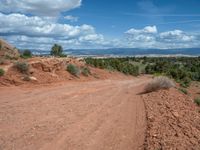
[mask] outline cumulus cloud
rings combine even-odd
[[[27,48],[32,49],[44,49],[48,50],[53,43],[57,43],[62,44],[64,48],[89,48],[110,47],[112,42],[113,41],[106,41],[103,35],[96,33],[95,29],[93,26],[85,24],[76,26],[68,24],[63,23],[59,23],[59,18],[61,13],[68,11],[72,9],[80,7],[82,0],[36,0],[32,1],[28,0],[2,0],[0,3],[0,37],[4,38],[14,45],[21,49]],[[74,22],[78,21],[78,17],[69,15],[62,17],[70,22]]]
[[[152,34],[157,33],[157,27],[155,26],[146,26],[145,28],[141,29],[133,29],[135,28],[130,29],[124,33],[129,34]]]
[[[72,15],[68,15],[64,17],[64,19],[69,20],[71,22],[77,22],[79,18],[78,17],[70,16]]]
[[[125,32],[127,44],[130,47],[144,47],[148,48],[154,46],[155,40],[156,40],[156,36],[154,35],[156,35],[158,31],[157,32],[157,27],[155,26],[147,26],[142,29],[138,29],[132,28]]]
[[[160,34],[159,36],[161,40],[164,40],[166,42],[176,42],[174,41],[179,42],[189,42],[194,40],[195,38],[195,36],[191,35],[188,34],[180,30],[172,30],[174,31],[169,31],[161,33]]]
[[[11,14],[7,15],[0,13],[0,34],[5,35],[24,35],[34,37],[55,37],[60,38],[69,39],[81,36],[89,35],[92,34],[92,35],[96,34],[95,31],[94,27],[85,24],[80,26],[74,26],[67,24],[54,23],[36,16],[33,17],[29,17],[21,14]]]
[[[36,47],[30,43],[40,44],[41,46],[48,47],[54,43],[61,43],[65,46],[67,47],[64,48],[70,48],[78,46],[90,45],[94,46],[95,44],[98,45],[102,44],[103,45],[105,44],[104,37],[102,34],[97,34],[94,27],[90,25],[84,24],[80,26],[74,26],[67,24],[62,24],[55,22],[50,21],[40,17],[36,16],[29,17],[25,15],[21,14],[9,14],[7,15],[0,13],[0,35],[20,48],[25,48],[29,43],[29,47],[34,48]]]
[[[196,47],[200,46],[200,45],[196,43],[200,43],[197,40],[199,39],[197,35],[190,33],[185,32],[180,30],[175,30],[163,32],[159,33],[156,26],[148,26],[141,29],[136,29],[132,28],[125,32],[126,38],[126,42],[129,47],[151,48],[160,48],[164,49],[169,48],[181,48]]]
[[[59,14],[61,12],[68,11],[75,8],[80,7],[81,3],[82,0],[1,0],[0,3],[0,11],[6,13],[16,12],[17,13],[26,13],[35,15],[50,16],[55,16]]]

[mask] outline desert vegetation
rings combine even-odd
[[[81,73],[85,76],[89,76],[91,73],[89,68],[87,67],[82,67],[81,69]]]
[[[80,72],[80,70],[77,66],[73,64],[69,64],[69,66],[68,64],[66,70],[71,74],[75,76],[79,76]]]
[[[0,76],[2,76],[6,73],[5,72],[4,70],[0,68]]]
[[[62,46],[58,44],[54,44],[51,49],[50,54],[54,56],[65,57],[67,56],[63,53],[63,47]]]
[[[15,68],[16,66],[17,70],[24,74],[28,74],[29,68],[29,64],[26,62],[19,62],[15,63]]]
[[[194,101],[199,107],[200,105],[200,98],[195,98]]]
[[[32,56],[32,52],[29,50],[26,50],[22,51],[22,52],[20,56],[22,58],[26,58],[24,59],[28,58],[31,58]]]
[[[194,57],[196,58],[188,57],[168,57],[170,58],[164,57],[143,57],[139,58],[133,57],[129,57],[125,58],[105,58],[101,59],[91,58],[87,58],[85,59],[86,63],[92,66],[104,69],[113,70],[119,71],[123,73],[132,75],[147,74],[158,76],[162,75],[163,76],[167,76],[170,78],[172,78],[177,82],[184,88],[186,88],[190,85],[191,81],[200,81],[200,57]]]
[[[91,66],[103,69],[106,69],[111,71],[115,71],[115,70],[123,73],[128,75],[132,75],[136,76],[139,75],[139,66],[132,63],[134,61],[130,61],[134,58],[108,58],[100,59],[90,58],[86,58],[85,60],[87,64],[91,65]]]
[[[188,93],[187,89],[183,88],[179,88],[179,92],[180,91],[185,94],[187,95]]]
[[[169,78],[164,76],[162,76],[154,78],[151,82],[146,85],[145,89],[145,93],[147,93],[155,91],[162,89],[168,89],[175,86],[174,82],[170,79]]]

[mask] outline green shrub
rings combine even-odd
[[[54,44],[52,48],[51,47],[51,51],[50,54],[54,56],[63,56],[63,49],[61,45],[55,44]]]
[[[189,77],[186,77],[182,79],[181,82],[181,86],[185,87],[186,88],[190,86],[191,80]]]
[[[4,70],[0,68],[0,76],[2,76],[6,73],[5,72]]]
[[[25,62],[17,62],[15,65],[15,66],[21,73],[28,74],[29,68],[29,64]]]
[[[87,67],[85,67],[81,69],[82,74],[85,76],[89,76],[91,73],[89,68]]]
[[[11,56],[7,54],[3,57],[6,59],[12,60],[15,59]]]
[[[200,98],[195,98],[194,101],[199,107],[200,105]]]
[[[180,86],[184,88],[188,88],[190,86],[191,80],[189,77],[185,77],[185,78],[177,80],[178,83],[180,83]]]
[[[108,69],[110,71],[115,71],[115,70],[123,73],[128,75],[132,75],[137,76],[139,73],[139,66],[134,64],[133,61],[129,60],[129,58],[106,58],[102,59],[90,58],[86,58],[85,61],[88,65],[93,65],[91,66],[103,69]],[[131,59],[134,60],[134,58]],[[136,64],[138,64],[137,62]]]
[[[114,72],[116,70],[111,66],[110,65],[106,67],[107,70],[111,72]]]
[[[188,91],[187,90],[183,88],[179,88],[179,92],[180,91],[183,93],[187,95],[188,93]]]
[[[29,50],[24,50],[21,56],[21,57],[26,59],[27,58],[31,58],[32,56],[32,52]]]
[[[75,76],[78,76],[80,74],[80,70],[79,69],[76,65],[70,64],[68,65],[66,70],[71,74]]]

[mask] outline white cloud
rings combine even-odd
[[[138,29],[132,28],[125,32],[126,38],[126,42],[128,47],[135,47],[150,48],[154,46],[156,40],[157,28],[156,26],[147,26],[142,29]]]
[[[96,45],[101,46],[105,45],[105,43],[103,35],[99,34],[97,34],[94,27],[90,25],[85,24],[80,26],[74,26],[67,24],[62,24],[54,22],[45,19],[37,16],[29,17],[25,15],[19,14],[11,14],[7,15],[0,13],[0,35],[5,38],[9,41],[11,41],[13,45],[15,45],[20,48],[27,48],[29,44],[30,49],[31,48],[38,48],[34,45],[42,45],[39,48],[43,47],[44,48],[48,47],[54,43],[62,43],[65,49],[66,48],[70,48],[78,46],[80,47],[84,47],[84,45],[94,46]]]
[[[0,13],[0,34],[15,35],[24,35],[34,37],[52,37],[68,39],[92,34],[92,35],[96,34],[95,31],[94,27],[85,24],[80,26],[74,26],[67,24],[62,24],[48,21],[39,17],[33,16],[35,17],[29,17],[24,15],[18,14],[11,14],[7,15]]]
[[[188,34],[180,30],[172,30],[174,31],[169,31],[161,33],[160,33],[159,37],[160,35],[160,39],[164,40],[166,42],[176,42],[174,41],[179,42],[189,42],[194,40],[195,38],[195,36],[191,35]]]
[[[27,48],[29,49],[50,50],[50,47],[55,43],[61,44],[65,49],[70,48],[100,48],[123,47],[151,48],[174,48],[199,47],[200,45],[198,41],[200,38],[200,34],[195,33],[189,33],[179,30],[175,30],[159,33],[156,26],[147,26],[142,29],[138,29],[132,28],[125,32],[125,38],[105,39],[103,35],[96,33],[95,29],[93,26],[85,24],[77,26],[75,26],[68,24],[63,24],[59,23],[51,17],[28,16],[23,14],[15,13],[8,14],[0,13],[0,36],[4,38],[10,42],[15,46],[21,49]]]
[[[199,47],[200,45],[198,41],[196,40],[200,39],[200,36],[192,33],[188,33],[180,30],[175,30],[158,33],[157,28],[156,26],[148,26],[141,29],[136,29],[132,28],[125,32],[126,37],[126,41],[124,41],[128,47],[132,47],[149,48],[160,48],[164,49],[169,48],[182,48],[195,47]]]
[[[141,29],[133,29],[135,28],[130,29],[124,33],[129,34],[153,34],[157,33],[157,27],[155,26],[146,26],[145,28]]]
[[[50,16],[55,16],[59,14],[61,12],[68,11],[75,8],[80,7],[81,3],[82,0],[1,0],[0,3],[0,11],[6,13],[16,12],[16,13],[20,12],[21,13],[27,13],[35,15]]]
[[[78,17],[70,16],[72,15],[68,15],[64,17],[64,19],[69,20],[71,22],[77,22],[79,18]]]

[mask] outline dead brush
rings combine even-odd
[[[173,81],[167,77],[163,76],[158,77],[154,78],[151,82],[147,84],[144,90],[144,93],[149,93],[155,91],[157,91],[161,89],[168,89],[174,87],[175,87],[175,85]]]

